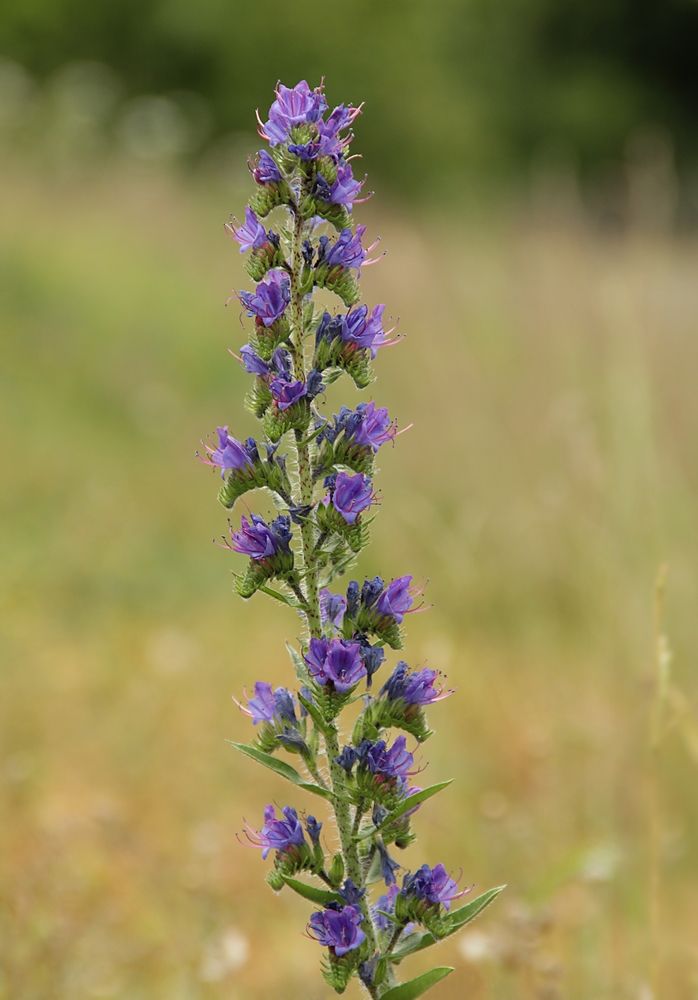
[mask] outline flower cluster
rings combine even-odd
[[[405,616],[426,609],[418,600],[422,592],[409,573],[386,581],[379,576],[335,586],[367,544],[379,501],[374,484],[378,451],[397,439],[397,421],[372,399],[339,408],[330,420],[322,411],[324,388],[346,375],[361,390],[373,382],[372,363],[381,349],[399,343],[385,319],[386,305],[360,305],[362,268],[377,262],[364,225],[354,225],[351,213],[365,181],[355,177],[348,151],[360,108],[342,104],[330,110],[322,86],[313,89],[304,80],[291,89],[279,83],[265,121],[258,114],[259,136],[269,144],[249,161],[255,189],[241,223],[231,218],[224,230],[237,243],[253,287],[234,292],[229,300],[239,302],[248,339],[235,356],[249,377],[246,407],[262,423],[260,436],[237,440],[223,424],[198,457],[222,476],[219,500],[229,511],[251,491],[263,491],[275,514],[247,511],[231,525],[223,546],[247,562],[236,565],[235,590],[246,600],[259,592],[298,612],[303,627],[299,648],[288,645],[297,683],[288,687],[259,680],[238,706],[250,721],[251,741],[234,746],[293,785],[295,794],[308,793],[333,811],[340,847],[333,851],[322,836],[323,822],[290,806],[265,806],[261,829],[247,824],[242,840],[273,865],[266,876],[271,888],[296,892],[315,905],[306,932],[323,948],[322,974],[339,994],[356,976],[374,1000],[394,1000],[395,971],[404,956],[458,930],[498,893],[494,889],[460,910],[451,907],[464,893],[442,864],[412,868],[397,856],[416,840],[411,821],[424,802],[449,783],[444,781],[424,788],[410,783],[423,768],[415,763],[416,750],[431,734],[425,712],[452,693],[438,673],[427,666],[412,670],[403,660],[384,668],[390,651],[402,648]],[[439,967],[409,983],[405,994],[415,998],[449,971]],[[362,707],[349,732],[342,733],[342,711],[354,701]],[[336,296],[336,309],[317,308],[316,290]],[[388,889],[372,904],[368,889],[379,882]],[[383,666],[383,684],[373,680]]]

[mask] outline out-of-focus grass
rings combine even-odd
[[[301,935],[308,910],[298,898],[275,897],[262,881],[265,864],[235,841],[244,816],[255,825],[265,801],[315,806],[235,755],[223,740],[251,735],[229,697],[259,678],[289,681],[283,639],[299,631],[291,613],[257,598],[245,606],[229,592],[232,557],[209,543],[226,527],[214,477],[193,459],[198,439],[223,422],[240,438],[256,429],[241,405],[246,380],[226,351],[245,342],[237,306],[222,303],[244,280],[236,247],[224,239],[220,224],[244,197],[123,167],[63,183],[11,167],[4,168],[0,273],[2,340],[1,772],[0,873],[3,1000],[312,998],[328,994],[317,972],[318,946]],[[441,946],[437,960],[458,966],[434,997],[638,998],[647,979],[646,720],[649,697],[652,584],[660,559],[671,563],[668,625],[676,650],[675,671],[684,688],[694,692],[696,577],[698,247],[640,235],[602,239],[578,227],[495,221],[489,226],[382,215],[368,206],[363,217],[390,253],[363,277],[367,301],[385,301],[408,338],[378,358],[375,397],[411,430],[381,455],[381,508],[363,570],[428,578],[432,611],[410,619],[406,657],[445,670],[458,693],[429,714],[438,734],[423,750],[432,781],[454,775],[456,782],[415,818],[420,840],[405,856],[407,866],[442,860],[480,890],[506,881],[508,892],[470,934]],[[698,810],[696,769],[676,734],[664,750],[664,996],[689,1000],[697,983]]]

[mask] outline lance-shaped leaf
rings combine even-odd
[[[324,734],[328,731],[328,726],[322,716],[317,707],[311,702],[299,694],[298,697],[299,701],[309,714],[318,730]]]
[[[407,982],[394,987],[383,994],[382,1000],[415,1000],[453,971],[453,967],[437,967]]]
[[[447,927],[446,936],[450,935],[463,927],[481,913],[507,886],[501,886],[493,888],[477,897],[467,904],[447,914],[444,918],[444,923]]]
[[[227,741],[242,753],[262,764],[291,782],[298,787],[331,801],[334,797],[331,791],[313,783],[305,781],[299,772],[288,763],[262,751],[253,746]]]
[[[426,788],[415,794],[408,797],[395,809],[386,816],[379,826],[370,828],[355,836],[354,840],[359,841],[374,835],[438,792],[446,787],[451,783],[453,779],[435,784]]]
[[[459,930],[481,913],[499,894],[506,886],[501,886],[492,889],[480,895],[464,906],[448,914],[442,919],[446,929],[444,934],[439,940]],[[409,934],[390,955],[390,961],[397,963],[409,955],[433,945],[437,940],[431,933],[426,932]]]
[[[302,684],[307,685],[310,683],[310,677],[303,657],[286,641],[286,647],[292,662],[297,678]]]
[[[297,893],[313,903],[324,906],[331,902],[337,902],[344,905],[345,901],[338,893],[316,887],[287,876],[282,875],[284,882]]]

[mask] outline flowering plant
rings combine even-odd
[[[411,953],[425,949],[469,923],[501,891],[498,887],[453,910],[452,904],[466,893],[440,863],[396,875],[403,866],[389,852],[405,850],[415,839],[411,819],[424,802],[449,784],[447,780],[423,788],[411,783],[417,772],[413,750],[430,736],[425,708],[452,694],[432,669],[413,670],[400,660],[379,688],[373,678],[387,659],[385,651],[403,648],[403,621],[420,593],[410,575],[352,581],[339,593],[330,589],[369,541],[376,453],[398,433],[386,409],[365,401],[326,420],[315,403],[327,385],[346,375],[362,390],[373,382],[371,363],[380,349],[398,342],[383,326],[384,305],[361,306],[358,279],[373,247],[363,248],[364,226],[353,228],[351,214],[364,182],[354,178],[348,149],[358,108],[341,105],[329,113],[322,86],[311,90],[304,80],[292,89],[279,85],[266,122],[258,130],[269,145],[250,164],[256,187],[240,226],[231,221],[225,229],[238,244],[256,289],[236,294],[252,324],[248,343],[239,350],[239,361],[253,379],[246,404],[262,425],[261,440],[238,441],[219,426],[217,446],[207,445],[203,460],[221,471],[220,501],[229,511],[248,490],[266,488],[280,513],[268,523],[259,514],[241,515],[239,527],[231,525],[226,547],[248,559],[247,567],[236,575],[236,590],[245,600],[260,592],[297,610],[304,629],[300,650],[287,645],[299,687],[296,692],[258,680],[242,708],[256,729],[252,742],[234,747],[331,808],[340,843],[330,850],[322,821],[287,804],[278,816],[274,805],[266,805],[261,830],[247,825],[246,841],[274,859],[266,879],[274,890],[293,890],[316,906],[306,930],[323,948],[322,973],[339,994],[357,976],[374,999],[413,1000],[453,970],[442,966],[397,986],[395,968]],[[318,287],[335,293],[347,310],[333,315],[317,308],[312,295]],[[344,746],[340,716],[347,707],[362,700],[362,709]],[[284,213],[277,232],[261,223],[276,208]],[[371,904],[369,888],[381,882],[387,891]],[[282,757],[295,754],[298,769]]]

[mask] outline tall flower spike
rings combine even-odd
[[[404,957],[451,934],[484,908],[499,890],[491,890],[464,911],[453,909],[463,892],[442,864],[410,869],[392,856],[415,842],[414,819],[445,781],[424,789],[409,784],[418,770],[406,733],[420,745],[432,735],[426,716],[438,702],[453,693],[430,667],[412,670],[401,660],[388,671],[385,653],[402,648],[406,616],[424,609],[411,576],[374,575],[363,580],[340,581],[369,542],[369,527],[374,521],[376,455],[382,447],[397,440],[397,422],[373,399],[340,406],[330,421],[324,417],[317,398],[337,379],[364,391],[374,381],[373,362],[381,348],[399,343],[393,328],[385,329],[385,304],[361,304],[361,277],[377,244],[364,245],[365,229],[351,218],[365,181],[355,177],[348,149],[361,108],[341,103],[330,112],[322,83],[313,89],[304,79],[291,88],[279,82],[267,116],[257,115],[260,135],[269,144],[248,161],[255,188],[241,223],[226,223],[226,234],[238,243],[251,286],[233,295],[241,302],[248,341],[235,356],[248,374],[245,406],[261,424],[261,433],[240,442],[222,424],[199,458],[222,473],[219,500],[229,511],[245,493],[264,506],[235,519],[225,544],[235,562],[235,590],[242,598],[269,599],[300,615],[299,648],[288,647],[300,690],[258,680],[240,708],[252,723],[250,744],[233,744],[246,755],[292,783],[297,797],[311,792],[312,807],[330,810],[332,836],[322,837],[324,818],[302,810],[303,804],[265,807],[261,830],[246,824],[246,845],[259,848],[269,867],[265,878],[273,890],[297,893],[318,903],[307,924],[307,934],[322,948],[321,973],[329,986],[341,994],[355,977],[375,1000],[393,992]],[[442,966],[405,985],[404,996],[418,997],[448,972]],[[277,209],[279,216],[270,229],[265,220]],[[335,306],[320,306],[319,292]],[[285,754],[294,754],[295,768],[286,763]],[[352,704],[352,727],[344,711]],[[396,872],[408,870],[399,886]]]

